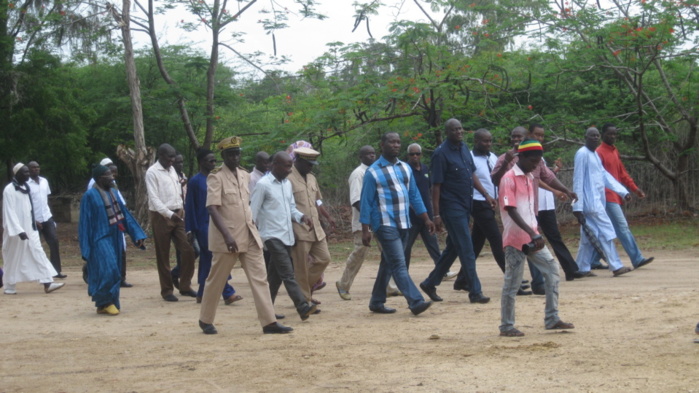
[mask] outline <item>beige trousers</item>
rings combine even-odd
[[[369,247],[363,245],[362,238],[362,231],[353,231],[353,238],[354,248],[348,257],[346,262],[346,266],[341,278],[338,282],[339,288],[348,292],[349,292],[354,280],[362,265],[369,249]],[[397,290],[397,288],[392,277],[388,285],[388,291],[391,292]],[[381,247],[379,243],[375,241],[375,243],[381,252]]]
[[[325,270],[331,260],[326,239],[314,242],[302,241],[297,240],[291,251],[293,261],[295,277],[307,301],[311,302],[311,288],[319,279]],[[314,263],[310,266],[307,259],[309,254],[314,258]]]
[[[223,288],[237,260],[239,260],[248,280],[261,326],[265,326],[276,321],[275,313],[267,279],[267,274],[262,251],[258,246],[251,235],[247,253],[227,253],[213,252],[213,257],[211,269],[205,284],[200,313],[200,320],[205,323],[210,324],[214,322],[216,311]]]

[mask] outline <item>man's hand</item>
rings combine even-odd
[[[636,194],[638,198],[643,199],[647,196],[646,195],[643,190],[641,190],[640,188],[636,190],[635,193]]]
[[[228,233],[224,236],[224,240],[226,244],[228,252],[233,253],[237,253],[238,251],[238,247],[236,242]]]
[[[490,206],[493,210],[495,210],[497,206],[497,200],[493,198],[489,195],[486,195],[486,201]]]
[[[578,197],[576,193],[571,191],[568,191],[567,195],[571,202],[574,202],[578,200]]]
[[[577,219],[580,225],[585,225],[586,221],[586,220],[582,212],[578,211],[573,212],[574,215]]]
[[[538,251],[544,248],[545,244],[545,242],[542,236],[540,235],[536,235],[531,237],[532,242],[534,243],[535,247],[534,251]]]
[[[195,233],[192,231],[186,233],[187,239],[187,240],[191,245],[194,241],[195,237]]]
[[[177,213],[173,213],[171,217],[171,221],[172,219],[175,223],[179,223],[183,222],[183,220]]]
[[[362,235],[362,244],[367,247],[370,247],[370,245],[372,237],[372,233],[368,230],[363,230]]]
[[[301,218],[302,223],[308,226],[309,227],[309,231],[312,230],[313,230],[314,226],[312,219],[311,219],[305,215]]]
[[[21,240],[27,240],[28,238],[27,234],[24,232],[23,232],[18,235]]]
[[[433,222],[435,229],[436,232],[441,233],[443,229],[442,226],[442,220],[440,216],[435,216]]]
[[[42,230],[43,228],[43,226],[41,222],[37,221],[36,222],[36,226],[38,230]]]
[[[560,191],[556,190],[553,190],[553,191],[555,198],[562,202],[566,201],[568,198],[568,196],[564,193]]]
[[[434,222],[428,219],[427,221],[426,219],[425,225],[431,235],[435,234],[436,228]]]
[[[328,235],[332,235],[335,232],[336,228],[336,224],[334,220],[335,219],[329,218],[327,219],[329,227]]]
[[[505,160],[508,164],[509,163],[518,155],[518,151],[517,147],[507,151],[505,154]]]
[[[627,202],[630,202],[632,199],[631,193],[629,193],[624,196],[624,200]]]

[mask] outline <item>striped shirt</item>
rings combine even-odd
[[[407,163],[397,160],[392,164],[381,155],[366,171],[363,181],[361,197],[360,222],[370,226],[374,232],[381,226],[389,226],[404,229],[410,228],[409,207],[412,206],[418,216],[427,211],[418,190],[411,170]]]

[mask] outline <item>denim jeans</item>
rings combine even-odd
[[[412,309],[425,301],[417,287],[409,275],[405,262],[404,250],[405,250],[410,230],[381,225],[374,233],[382,248],[382,256],[372,294],[369,306],[372,308],[379,307],[386,302],[386,288],[392,276],[398,288],[406,299],[408,303],[409,308]]]
[[[544,277],[546,295],[545,312],[545,327],[549,328],[553,326],[560,320],[558,316],[558,288],[560,279],[558,269],[558,265],[546,247],[528,256],[521,251],[511,246],[505,247],[506,269],[502,293],[501,306],[501,320],[500,331],[505,332],[514,328],[515,320],[515,301],[517,292],[520,288],[523,273],[524,263],[527,259],[538,268]]]
[[[631,260],[633,266],[636,267],[644,258],[633,235],[630,230],[621,205],[616,203],[608,202],[606,204],[606,211],[611,221],[618,239]]]
[[[479,298],[482,294],[482,288],[476,270],[476,264],[470,232],[469,225],[469,211],[451,211],[448,215],[444,214],[442,219],[448,233],[446,241],[446,245],[435,268],[423,282],[423,284],[429,287],[435,287],[439,285],[445,275],[451,267],[457,256],[459,257],[461,264],[461,268],[465,273],[468,280],[470,290],[469,295],[470,298]]]
[[[409,229],[409,237],[406,245],[405,252],[406,267],[409,267],[411,258],[412,248],[418,236],[421,236],[424,244],[435,265],[440,257],[440,253],[438,239],[436,234],[430,234],[428,228],[421,219],[417,219],[418,222]]]

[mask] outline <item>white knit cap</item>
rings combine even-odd
[[[100,165],[105,166],[112,165],[113,163],[113,162],[109,157],[105,158],[100,161]]]
[[[13,174],[15,174],[16,175],[19,170],[26,165],[20,162],[13,167]]]

